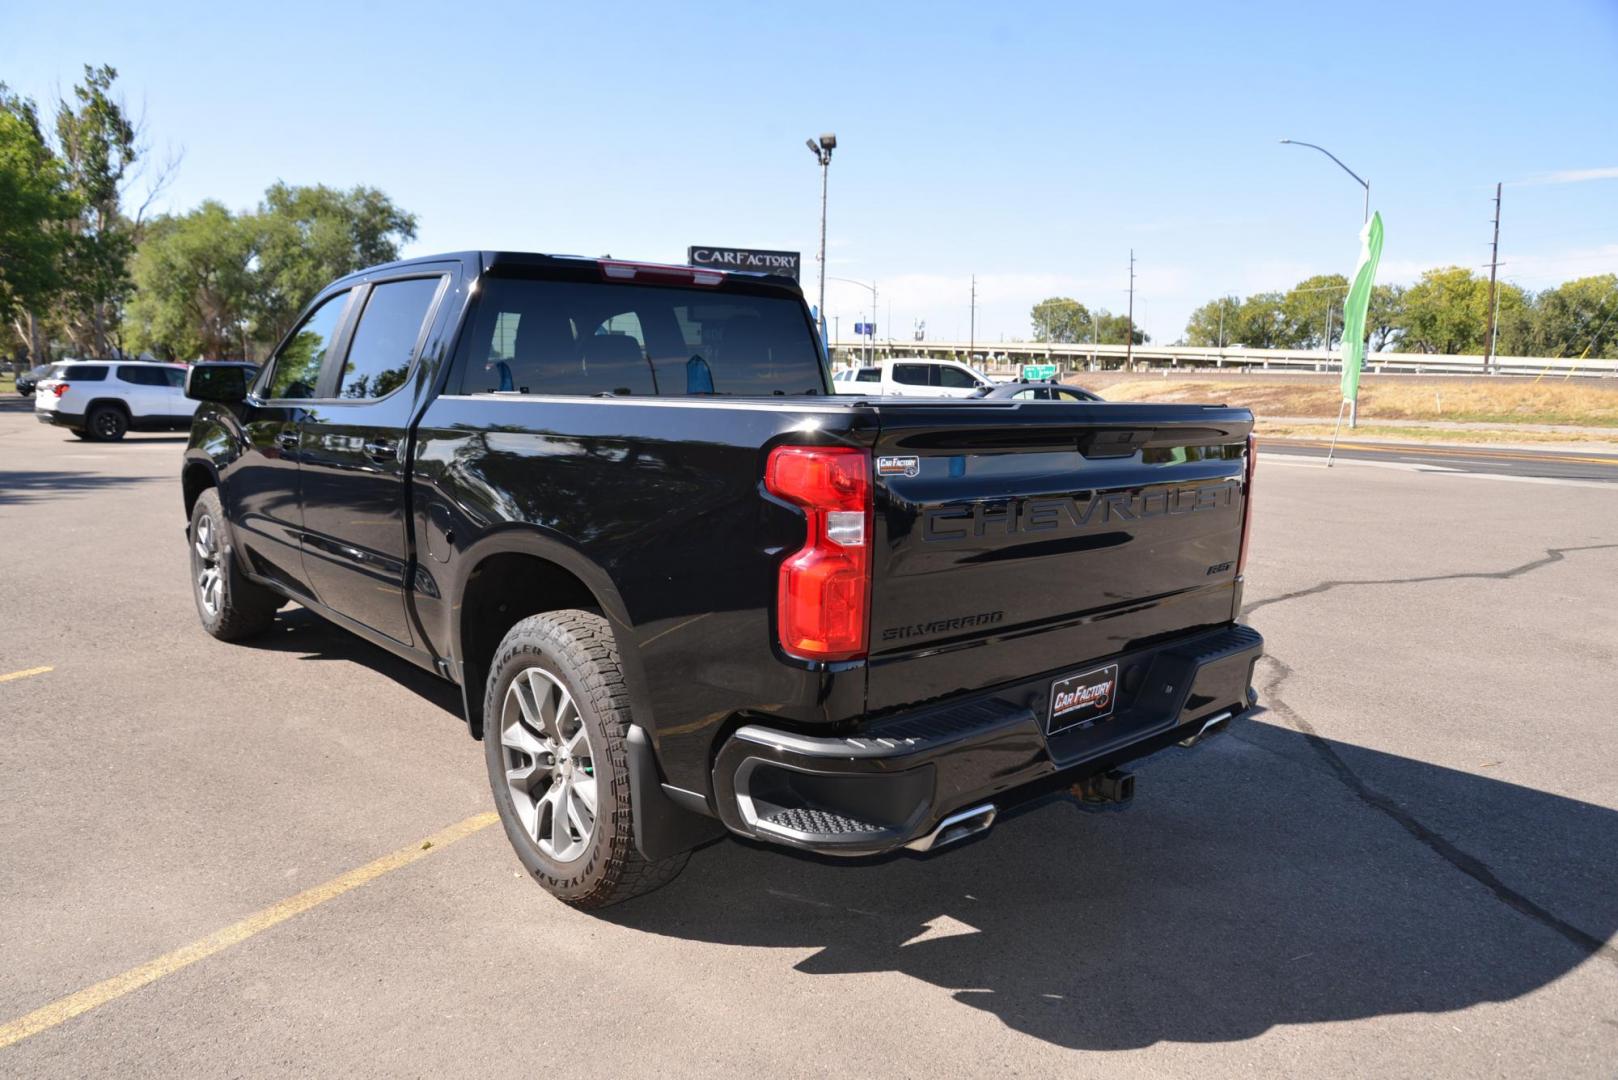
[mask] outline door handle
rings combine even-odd
[[[298,431],[283,431],[276,435],[275,442],[283,451],[296,451],[299,446],[300,437]]]
[[[363,448],[366,455],[373,460],[379,462],[396,460],[398,444],[396,441],[383,439],[365,441]]]

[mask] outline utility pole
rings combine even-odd
[[[1497,182],[1495,200],[1495,212],[1493,220],[1493,237],[1490,270],[1490,284],[1488,318],[1485,342],[1484,373],[1489,374],[1492,368],[1496,347],[1497,325],[1497,275],[1499,230],[1502,184]]]
[[[969,366],[973,361],[973,355],[975,351],[975,312],[976,308],[975,291],[975,273],[971,279],[971,292],[969,334],[969,352],[967,360]]]
[[[1130,249],[1129,276],[1129,291],[1128,324],[1126,330],[1126,361],[1125,370],[1132,370],[1133,317],[1134,282],[1135,278],[1133,249]]]

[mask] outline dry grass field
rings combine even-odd
[[[1471,422],[1502,425],[1547,424],[1618,428],[1618,380],[1506,379],[1417,379],[1379,380],[1369,376],[1362,383],[1359,409],[1362,425],[1380,420]],[[1092,387],[1110,400],[1169,402],[1220,402],[1251,407],[1258,417],[1336,418],[1341,397],[1336,380],[1268,378],[1259,379],[1131,376],[1092,381],[1082,375],[1073,381]],[[1400,429],[1401,436],[1409,436],[1409,429]]]

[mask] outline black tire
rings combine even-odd
[[[95,441],[117,441],[123,438],[129,427],[128,417],[122,409],[116,406],[103,404],[92,408],[86,418],[86,427],[87,437]]]
[[[217,490],[209,488],[199,496],[193,508],[189,531],[192,592],[202,625],[211,636],[226,642],[242,641],[263,633],[272,623],[274,614],[286,601],[281,595],[251,581],[239,570]],[[213,570],[212,578],[205,578],[204,571]],[[203,550],[212,549],[211,559]]]
[[[600,909],[652,891],[670,882],[686,867],[688,852],[650,863],[634,844],[627,742],[632,707],[611,627],[602,616],[579,610],[562,610],[525,618],[509,631],[497,649],[486,685],[483,711],[485,755],[495,802],[505,831],[523,866],[543,888],[562,901],[580,909]],[[514,680],[535,668],[569,692],[589,740],[584,745],[592,751],[590,776],[596,800],[594,822],[581,854],[562,863],[548,855],[522,821],[507,774],[508,767],[522,768],[526,755],[502,741],[510,723],[522,724],[530,734],[539,734],[515,713],[508,717],[505,711]]]

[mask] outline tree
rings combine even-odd
[[[222,204],[211,200],[184,216],[159,218],[151,222],[134,259],[132,271],[135,290],[125,312],[125,330],[132,348],[145,349],[170,360],[217,359],[245,354],[247,329],[255,294],[256,219],[234,216]]]
[[[1237,315],[1238,333],[1229,337],[1250,348],[1283,348],[1292,346],[1289,326],[1282,306],[1283,294],[1276,292],[1255,293],[1243,300]]]
[[[1532,355],[1563,356],[1618,357],[1618,275],[1604,274],[1577,279],[1540,293],[1532,317],[1529,337]]]
[[[345,192],[323,186],[301,187],[278,182],[268,190],[257,214],[258,290],[255,311],[259,339],[275,342],[289,329],[298,312],[317,291],[332,280],[361,268],[398,259],[401,245],[415,238],[417,217],[395,206],[382,191],[359,186]]]
[[[1391,284],[1373,286],[1367,313],[1366,326],[1368,334],[1368,351],[1377,352],[1388,350],[1398,337],[1398,326],[1403,310],[1405,287]]]
[[[39,362],[49,355],[38,313],[46,308],[61,285],[59,266],[67,236],[66,225],[75,210],[59,163],[44,140],[33,101],[14,95],[0,82],[0,324],[10,324],[27,348],[31,362]]]
[[[1402,345],[1408,351],[1448,354],[1466,353],[1477,354],[1483,352],[1488,306],[1488,283],[1465,268],[1453,266],[1425,271],[1418,282],[1406,290],[1403,310],[1398,325]]]
[[[1073,299],[1064,297],[1052,297],[1037,303],[1030,312],[1035,340],[1043,342],[1064,343],[1075,343],[1089,339],[1092,329],[1091,314],[1083,304]]]
[[[1119,345],[1126,344],[1130,334],[1130,320],[1126,314],[1112,314],[1104,309],[1099,309],[1093,314],[1098,330],[1098,340],[1100,344]],[[1143,344],[1150,340],[1137,324],[1133,328],[1133,344]]]
[[[1298,283],[1282,297],[1281,307],[1286,327],[1285,336],[1288,347],[1330,350],[1340,340],[1344,304],[1349,288],[1348,280],[1341,274],[1314,275]]]
[[[79,350],[94,356],[106,356],[112,353],[111,333],[117,322],[118,309],[130,289],[128,263],[135,244],[134,223],[122,213],[123,188],[139,155],[136,144],[136,128],[122,105],[110,95],[118,72],[108,65],[97,68],[86,65],[84,81],[73,89],[76,104],[58,103],[55,133],[70,192],[80,204],[80,213],[71,230],[62,267],[64,282],[61,313],[70,339]]]
[[[1239,296],[1225,296],[1208,302],[1195,310],[1189,318],[1185,333],[1186,343],[1193,346],[1220,347],[1232,343],[1238,330],[1237,317],[1242,302]]]

